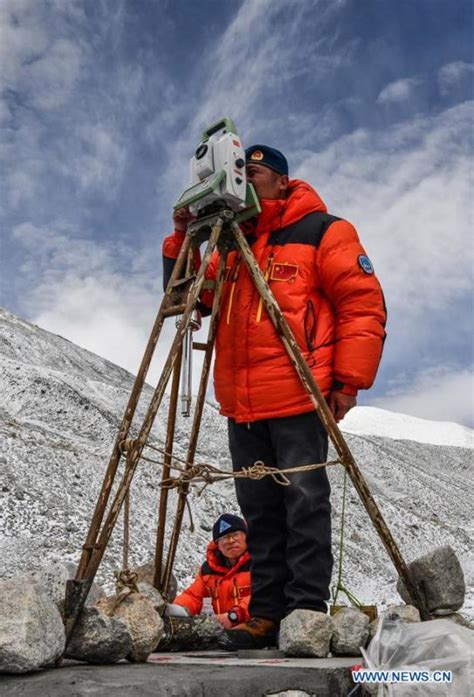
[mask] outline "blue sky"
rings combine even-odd
[[[293,176],[307,179],[318,191],[332,213],[354,222],[384,287],[389,311],[388,338],[376,386],[359,401],[423,417],[472,424],[472,169],[473,86],[472,3],[461,0],[243,0],[187,2],[183,0],[2,0],[0,7],[2,66],[2,306],[135,372],[161,296],[161,240],[170,230],[170,206],[188,183],[188,162],[203,127],[224,114],[234,117],[244,143],[266,142],[286,152]]]

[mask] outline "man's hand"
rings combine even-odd
[[[187,208],[182,208],[173,212],[173,219],[175,230],[182,232],[186,232],[187,226],[189,222],[195,219],[195,215],[190,212]]]
[[[216,615],[216,618],[220,623],[224,629],[230,629],[234,626],[230,620],[227,614],[228,613],[224,613]]]
[[[357,401],[355,396],[347,395],[339,391],[332,391],[328,400],[328,405],[337,423],[342,420],[349,410],[356,406]]]

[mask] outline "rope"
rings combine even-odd
[[[177,488],[182,493],[186,495],[188,491],[188,487],[191,482],[204,482],[204,487],[198,492],[200,496],[209,484],[230,479],[243,479],[260,480],[267,476],[271,476],[276,483],[283,486],[290,486],[291,482],[287,475],[295,473],[311,471],[330,466],[341,464],[339,459],[324,463],[302,465],[297,467],[280,469],[276,467],[266,465],[261,461],[256,461],[253,465],[234,472],[220,469],[208,463],[191,463],[156,446],[147,443],[146,447],[185,465],[185,467],[181,467],[176,464],[170,464],[171,468],[181,473],[179,477],[170,477],[162,481],[160,486],[169,489]],[[121,444],[121,452],[128,452],[135,446],[136,440],[127,440]],[[142,454],[140,459],[161,466],[165,464],[161,461],[147,457]]]
[[[138,574],[130,569],[125,569],[121,571],[114,571],[114,575],[116,579],[116,596],[113,611],[117,608],[120,603],[124,601],[127,597],[133,593],[138,593],[139,591],[137,586]]]
[[[123,535],[123,557],[122,566],[123,570],[128,569],[129,563],[129,526],[130,504],[130,488],[128,488],[126,492],[124,503],[124,513],[123,522],[124,526]]]

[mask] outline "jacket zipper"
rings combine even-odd
[[[267,266],[264,275],[265,282],[266,280],[267,282],[270,275],[270,272],[274,256],[272,252],[268,259]],[[256,323],[260,323],[263,309],[263,299],[260,295],[256,318]]]
[[[236,262],[234,270],[232,277],[230,293],[229,297],[229,301],[226,316],[226,323],[229,324],[234,295],[239,269],[240,269],[241,257],[239,257]]]

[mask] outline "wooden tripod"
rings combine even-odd
[[[204,361],[186,458],[186,468],[190,468],[194,461],[218,322],[224,279],[227,253],[232,248],[237,248],[260,295],[273,324],[303,385],[307,392],[335,448],[341,463],[346,469],[365,508],[415,606],[419,609],[422,619],[431,619],[423,593],[412,581],[409,570],[388,527],[312,374],[242,232],[231,210],[225,210],[190,224],[157,315],[125,412],[113,449],[74,579],[67,582],[64,618],[68,641],[87,596],[121,510],[169,380],[173,372],[162,482],[169,478],[171,465],[183,339],[205,283],[205,275],[213,252],[217,249],[220,255],[207,343],[193,345],[205,351]],[[152,357],[165,319],[172,316],[181,316],[173,342],[138,435],[128,448],[124,473],[105,519],[105,513],[118,467]],[[179,491],[175,521],[165,565],[163,559],[168,490],[162,486],[160,494],[155,562],[154,586],[165,593],[169,585],[184,513],[189,484],[184,482]],[[191,275],[193,251],[208,239],[200,268],[195,275]]]

